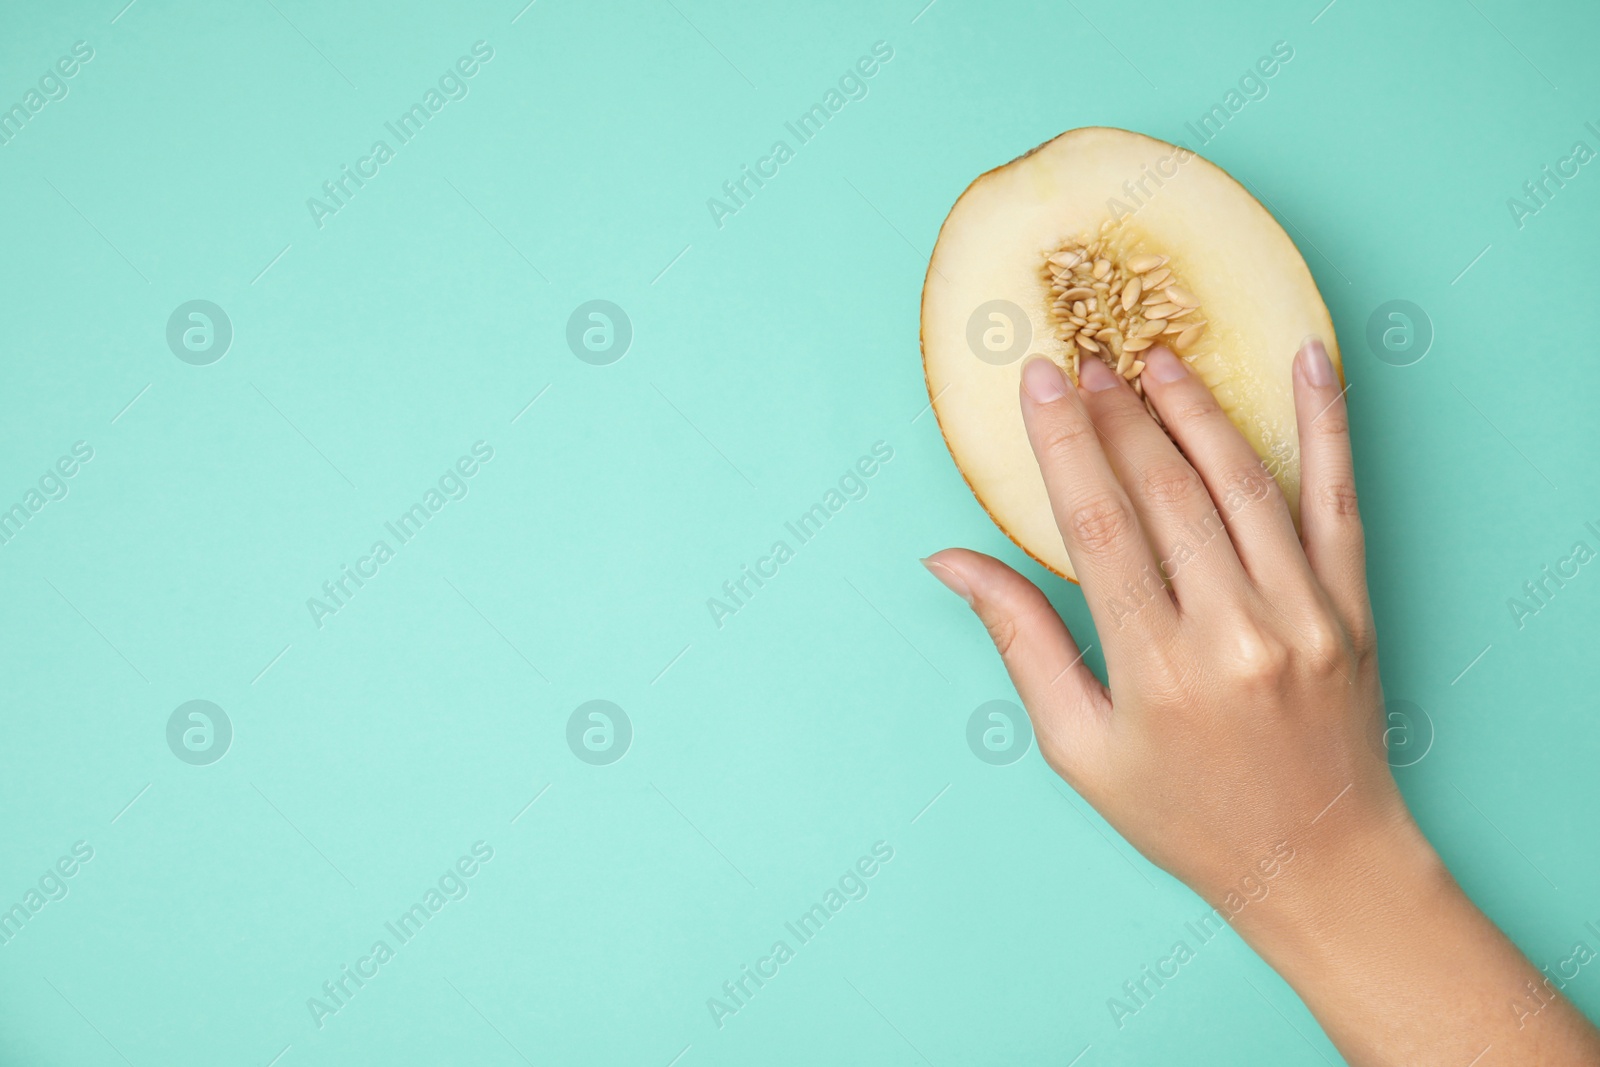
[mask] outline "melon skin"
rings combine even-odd
[[[1031,355],[1044,355],[1070,367],[1065,348],[1056,335],[1042,259],[1064,243],[1096,237],[1106,219],[1114,220],[1110,237],[1123,255],[1146,253],[1168,256],[1175,277],[1199,299],[1207,327],[1200,339],[1181,353],[1274,474],[1298,523],[1299,457],[1292,387],[1292,360],[1307,336],[1321,337],[1342,380],[1342,365],[1332,322],[1308,268],[1292,241],[1262,205],[1225,171],[1189,150],[1134,132],[1105,127],[1073,129],[976,179],[960,196],[941,228],[924,281],[921,314],[921,339],[926,386],[943,438],[967,484],[993,521],[1027,554],[1059,576],[1076,581],[1021,419],[1018,397],[1021,367]],[[974,323],[1008,305],[1021,313],[1011,348],[997,353],[973,345]],[[1025,352],[1015,337],[1027,334]]]

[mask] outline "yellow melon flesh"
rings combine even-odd
[[[1171,334],[1161,338],[1189,363],[1273,472],[1298,517],[1299,461],[1291,376],[1294,356],[1307,336],[1321,337],[1336,368],[1341,366],[1332,324],[1306,263],[1282,228],[1244,188],[1219,168],[1188,151],[1130,131],[1107,128],[1074,129],[974,181],[954,205],[939,234],[923,289],[921,330],[926,384],[946,445],[973,492],[997,525],[1027,553],[1060,576],[1076,581],[1021,419],[1018,392],[1021,367],[1032,355],[1045,355],[1070,371],[1089,353],[1061,340],[1063,310],[1054,305],[1046,257],[1060,249],[1100,241],[1106,258],[1123,265],[1145,256],[1167,256],[1166,268],[1201,305],[1195,316],[1207,322],[1199,339],[1179,348]]]

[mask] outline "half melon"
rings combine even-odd
[[[1291,376],[1294,356],[1307,336],[1322,338],[1337,369],[1341,366],[1332,323],[1310,272],[1295,245],[1260,203],[1226,172],[1186,149],[1119,128],[1074,129],[975,180],[957,201],[942,227],[926,274],[921,311],[921,337],[927,390],[948,449],[975,496],[1001,530],[1041,564],[1071,581],[1075,578],[1021,419],[1018,397],[1021,367],[1033,354],[1051,358],[1075,379],[1080,359],[1102,358],[1142,392],[1140,354],[1156,343],[1171,347],[1203,380],[1279,482],[1298,521],[1299,459]]]

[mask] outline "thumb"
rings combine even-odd
[[[989,556],[963,549],[946,549],[921,561],[932,574],[966,601],[986,627],[1029,714],[1046,760],[1071,781],[1076,781],[1090,751],[1099,744],[1111,704],[1108,693],[1083,660],[1083,655],[1067,628],[1040,589],[1012,568]]]

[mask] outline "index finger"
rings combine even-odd
[[[1138,618],[1141,628],[1172,626],[1176,620],[1176,610],[1132,505],[1103,451],[1097,431],[1077,393],[1061,370],[1047,358],[1036,358],[1023,368],[1021,407],[1030,442],[1040,466],[1053,511],[1071,561],[1103,639]]]

